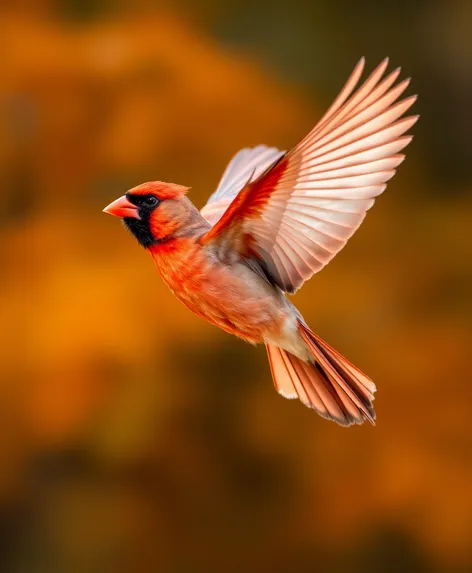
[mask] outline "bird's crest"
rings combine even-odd
[[[172,183],[157,181],[151,181],[142,184],[129,190],[129,193],[136,195],[144,195],[151,194],[156,195],[160,200],[173,199],[179,199],[186,195],[190,188],[188,187]]]

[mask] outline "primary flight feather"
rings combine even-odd
[[[361,59],[335,101],[311,132],[289,153],[261,145],[239,151],[228,165],[218,187],[200,213],[186,196],[187,187],[161,182],[148,182],[134,188],[103,210],[122,219],[126,226],[150,253],[164,281],[178,298],[194,312],[224,330],[250,342],[265,344],[276,390],[286,398],[298,398],[321,415],[342,425],[361,424],[365,419],[374,424],[375,415],[372,405],[376,388],[371,380],[308,328],[300,313],[284,294],[294,292],[315,273],[322,269],[342,248],[360,225],[377,196],[381,194],[404,158],[400,153],[413,138],[404,134],[417,122],[418,116],[402,117],[416,100],[416,95],[399,100],[410,80],[396,83],[400,69],[385,75],[389,60],[384,60],[359,88],[365,60]]]

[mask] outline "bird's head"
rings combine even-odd
[[[175,236],[185,222],[190,202],[184,197],[189,188],[183,186],[170,183],[156,181],[142,184],[130,190],[124,195],[107,206],[103,211],[112,215],[122,218],[125,225],[143,247],[148,248],[162,243]]]

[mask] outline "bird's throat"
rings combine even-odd
[[[123,220],[124,225],[144,248],[148,248],[154,244],[154,238],[151,233],[148,221],[144,221],[139,219],[124,217]]]

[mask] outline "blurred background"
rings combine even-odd
[[[0,123],[1,354],[0,397],[0,570],[9,573],[313,573],[463,573],[472,571],[472,385],[470,365],[472,334],[472,144],[472,3],[468,0],[369,1],[201,0],[123,0],[4,0],[0,8]],[[253,349],[194,316],[167,291],[147,254],[102,208],[129,188],[148,179],[168,180],[193,187],[190,197],[202,207],[232,155],[241,147],[263,143],[289,149],[313,126],[364,54],[369,72],[387,55],[413,80],[409,93],[421,94],[413,112],[422,114],[405,162],[353,240],[335,260],[294,298],[312,328],[376,380],[378,426],[343,429],[274,392],[264,349]]]

